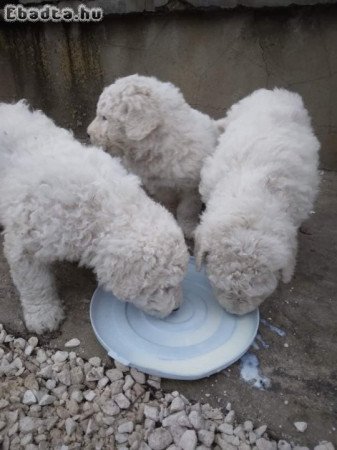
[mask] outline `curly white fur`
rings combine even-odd
[[[101,146],[111,154],[122,158],[123,164],[133,172],[140,176],[145,187],[149,194],[176,213],[178,221],[187,237],[191,237],[198,222],[201,209],[201,202],[198,190],[200,179],[200,172],[204,158],[214,151],[222,126],[208,116],[188,106],[180,90],[170,83],[160,81],[152,77],[133,75],[119,79],[111,85],[105,88],[98,101],[96,117],[87,129],[93,144]]]
[[[4,245],[13,280],[20,293],[26,325],[30,330],[39,333],[56,329],[64,315],[55,287],[51,267],[52,263],[59,260],[76,261],[93,269],[101,285],[122,299],[133,303],[148,313],[162,317],[167,315],[179,305],[181,295],[179,286],[187,266],[188,254],[182,233],[171,214],[167,210],[150,199],[141,188],[138,177],[128,174],[117,159],[94,147],[85,147],[75,140],[70,132],[56,126],[52,121],[39,111],[31,112],[24,101],[14,105],[0,104],[0,222],[4,227]]]
[[[196,232],[196,253],[198,264],[205,258],[208,274],[218,300],[230,313],[243,314],[254,309],[275,290],[280,278],[285,282],[291,281],[295,266],[297,242],[297,229],[310,213],[319,186],[318,159],[319,143],[313,133],[309,116],[299,95],[280,89],[268,90],[262,89],[255,92],[232,107],[223,122],[225,129],[214,155],[207,159],[202,170],[200,189],[206,208]]]

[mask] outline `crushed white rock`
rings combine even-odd
[[[180,392],[162,393],[159,378],[146,375],[133,368],[129,368],[117,362],[114,367],[106,368],[100,358],[94,357],[86,361],[70,350],[80,345],[79,339],[73,338],[64,345],[71,351],[57,351],[38,347],[38,339],[34,336],[27,340],[8,335],[0,323],[0,375],[3,388],[0,400],[0,448],[4,450],[50,450],[100,449],[137,450],[223,450],[310,450],[284,440],[276,441],[269,438],[266,425],[254,426],[252,421],[246,420],[241,424],[237,423],[235,413],[230,402],[224,411],[206,404],[191,404]],[[313,450],[335,450],[331,442],[322,441]],[[296,422],[294,427],[303,432],[307,427],[306,422]]]
[[[67,348],[75,348],[79,346],[80,344],[80,340],[76,338],[74,338],[66,342],[64,346]]]
[[[306,422],[300,421],[296,422],[295,421],[294,425],[299,432],[305,432],[308,426]]]

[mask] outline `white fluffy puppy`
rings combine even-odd
[[[141,177],[144,187],[151,196],[175,212],[179,223],[187,237],[191,237],[198,222],[201,209],[201,201],[198,189],[200,178],[200,171],[205,157],[213,153],[222,127],[208,116],[194,109],[187,104],[180,90],[170,83],[160,81],[153,77],[133,75],[119,79],[104,89],[98,101],[96,117],[87,130],[93,144],[101,146],[112,155],[120,156],[125,166]]]
[[[254,309],[275,290],[279,280],[290,282],[294,271],[297,246],[297,229],[310,213],[319,186],[318,163],[319,143],[312,131],[310,119],[300,96],[282,89],[267,90],[261,89],[239,102],[230,109],[225,119],[225,131],[213,156],[206,161],[202,170],[200,191],[207,206],[196,232],[196,255],[199,266],[205,258],[207,272],[219,303],[231,313],[244,314]]]
[[[150,199],[141,188],[139,178],[127,173],[118,160],[112,158],[102,150],[94,147],[85,147],[75,140],[70,132],[58,127],[40,111],[31,112],[25,102],[21,101],[14,105],[0,104],[0,221],[4,227],[4,247],[13,280],[20,294],[26,326],[29,330],[39,333],[56,329],[64,314],[55,287],[51,267],[52,262],[61,260],[76,261],[93,269],[101,285],[123,300],[129,301],[150,314],[162,317],[167,315],[180,304],[180,284],[187,266],[188,254],[182,233],[171,214],[167,210]]]

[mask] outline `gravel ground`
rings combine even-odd
[[[235,413],[229,402],[224,411],[206,404],[192,404],[179,392],[164,393],[161,389],[161,382],[157,377],[147,376],[140,372],[117,363],[109,367],[103,366],[100,357],[93,357],[86,361],[76,354],[76,349],[80,342],[75,338],[67,343],[65,351],[57,351],[39,347],[36,336],[26,340],[8,334],[0,324],[0,445],[3,450],[91,449],[192,450],[220,449],[261,450],[304,450],[309,449],[284,440],[275,441],[269,438],[266,424],[257,428],[248,418],[242,423],[237,423]],[[317,444],[314,450],[335,450],[332,443],[325,441]],[[307,424],[300,421],[294,426],[305,431]]]

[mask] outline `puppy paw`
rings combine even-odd
[[[29,331],[39,334],[43,334],[45,332],[49,332],[57,330],[59,326],[65,317],[64,311],[60,305],[49,305],[44,308],[41,308],[37,311],[31,312],[25,312],[24,315],[26,326]]]

